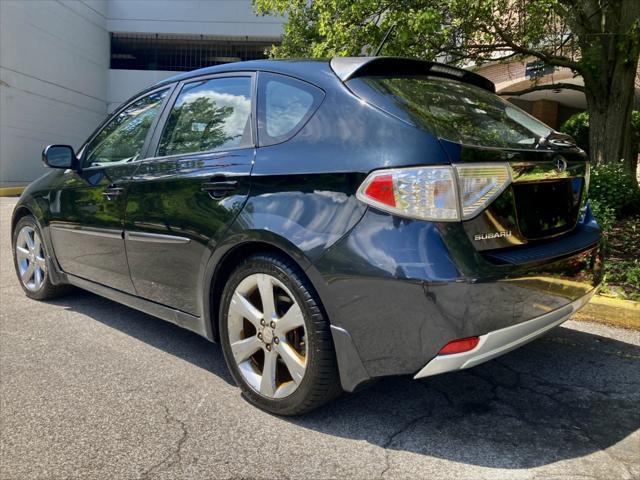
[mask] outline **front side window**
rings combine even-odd
[[[395,77],[379,76],[352,79],[348,84],[357,94],[377,105],[424,128],[441,138],[464,144],[491,147],[502,147],[524,149],[535,148],[540,138],[546,136],[551,132],[550,128],[517,107],[494,94],[476,86],[458,81],[435,77],[417,76]]]
[[[286,76],[269,73],[260,73],[258,88],[258,135],[261,146],[271,145],[287,140],[297,133],[314,112],[324,97],[324,92],[308,83]]]
[[[224,77],[189,83],[184,85],[170,113],[159,143],[158,156],[165,156],[246,147],[252,145],[251,128],[251,77]]]
[[[153,122],[159,112],[168,89],[150,94],[140,99],[131,104],[113,118],[92,140],[87,147],[87,151],[83,167],[89,167],[106,166],[112,164],[125,163],[137,160],[141,153],[146,137]]]

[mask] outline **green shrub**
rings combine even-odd
[[[592,212],[600,227],[604,232],[609,232],[612,228],[616,219],[615,213],[613,209],[597,201],[598,200],[590,199],[590,204]]]
[[[569,135],[574,139],[579,147],[588,152],[589,150],[589,116],[587,111],[579,113],[573,115],[560,127],[560,131]]]
[[[614,220],[624,213],[630,213],[637,212],[640,204],[640,191],[635,177],[624,169],[622,162],[604,165],[596,167],[592,167],[589,190],[589,196],[592,209],[597,220],[604,224],[611,218]]]
[[[630,267],[627,271],[627,275],[626,282],[632,285],[636,285],[636,286],[640,285],[640,264],[638,264]]]

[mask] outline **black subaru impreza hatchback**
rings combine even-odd
[[[384,375],[412,374],[416,378],[472,367],[520,346],[566,320],[591,298],[600,279],[600,232],[588,206],[589,163],[584,153],[565,137],[494,94],[494,85],[482,76],[446,65],[400,58],[362,57],[315,61],[259,61],[222,65],[172,77],[138,94],[111,115],[76,153],[70,146],[51,145],[42,153],[45,164],[54,169],[27,187],[15,208],[12,225],[15,268],[27,296],[44,301],[77,286],[167,320],[221,344],[228,367],[247,399],[259,407],[281,415],[300,414]]]

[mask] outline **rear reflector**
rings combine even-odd
[[[438,355],[444,355],[461,353],[469,351],[474,349],[478,345],[479,341],[479,337],[467,337],[469,338],[458,339],[450,342],[445,345],[438,353]]]

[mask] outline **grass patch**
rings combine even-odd
[[[607,239],[604,283],[602,289],[602,293],[608,295],[629,300],[640,301],[640,214],[635,214],[615,221],[609,231],[605,233]]]

